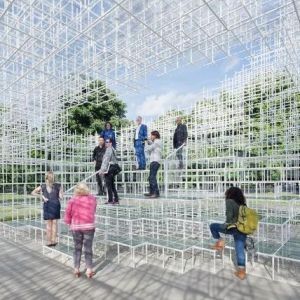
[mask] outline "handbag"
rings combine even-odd
[[[122,169],[121,168],[117,162],[115,163],[110,163],[108,169],[107,174],[110,175],[115,176],[120,173]],[[112,149],[112,154],[111,161],[113,156],[114,156],[114,161],[117,161],[115,151],[116,150]]]
[[[114,176],[118,174],[122,171],[121,166],[120,168],[119,164],[110,164],[108,172],[109,175],[113,175]]]

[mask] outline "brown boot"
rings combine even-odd
[[[215,245],[212,246],[213,249],[218,251],[222,251],[224,249],[225,245],[225,241],[222,239],[218,240],[215,244]]]
[[[246,276],[246,272],[245,268],[238,268],[238,270],[234,273],[239,279],[244,280]]]

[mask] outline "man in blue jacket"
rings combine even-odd
[[[135,133],[134,139],[134,143],[135,153],[138,165],[138,170],[145,170],[146,166],[145,151],[144,152],[145,143],[146,139],[147,141],[147,126],[144,124],[142,124],[142,118],[143,117],[139,116],[136,119],[137,127]]]

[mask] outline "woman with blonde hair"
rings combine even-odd
[[[74,243],[74,252],[73,256],[74,264],[74,273],[75,277],[80,277],[80,263],[81,259],[82,249],[84,247],[85,262],[87,269],[86,274],[88,278],[92,278],[95,274],[92,263],[93,253],[92,249],[95,230],[95,218],[96,206],[97,204],[96,199],[90,192],[87,185],[84,183],[80,183],[76,185],[73,197],[69,201],[66,208],[65,215],[64,219],[66,224],[70,225],[70,229],[72,230]]]
[[[54,173],[51,171],[47,171],[45,178],[45,183],[36,188],[32,191],[31,195],[36,196],[41,196],[43,203],[43,214],[44,218],[47,222],[46,230],[47,234],[47,246],[53,247],[57,245],[57,220],[60,219],[60,214],[61,206],[60,201],[63,197],[63,191],[62,187],[60,183],[55,183],[54,178]]]

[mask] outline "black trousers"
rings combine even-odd
[[[179,161],[179,168],[182,169],[183,169],[184,165],[183,164],[183,148],[181,148],[176,151],[176,156]],[[179,145],[178,149],[180,147]]]
[[[109,174],[105,174],[105,179],[107,191],[108,197],[108,202],[112,203],[113,202],[118,202],[119,200],[119,199],[115,184],[115,176],[111,174],[107,173]]]
[[[160,164],[159,163],[154,161],[155,162],[151,162],[150,167],[149,181],[150,191],[151,196],[152,194],[159,195],[159,191],[157,181],[157,173],[160,166]]]
[[[96,175],[96,179],[98,187],[98,193],[99,195],[103,195],[105,194],[105,190],[103,184],[102,178],[99,174],[98,172]],[[100,170],[101,166],[100,167],[96,166],[95,169],[96,172]]]

